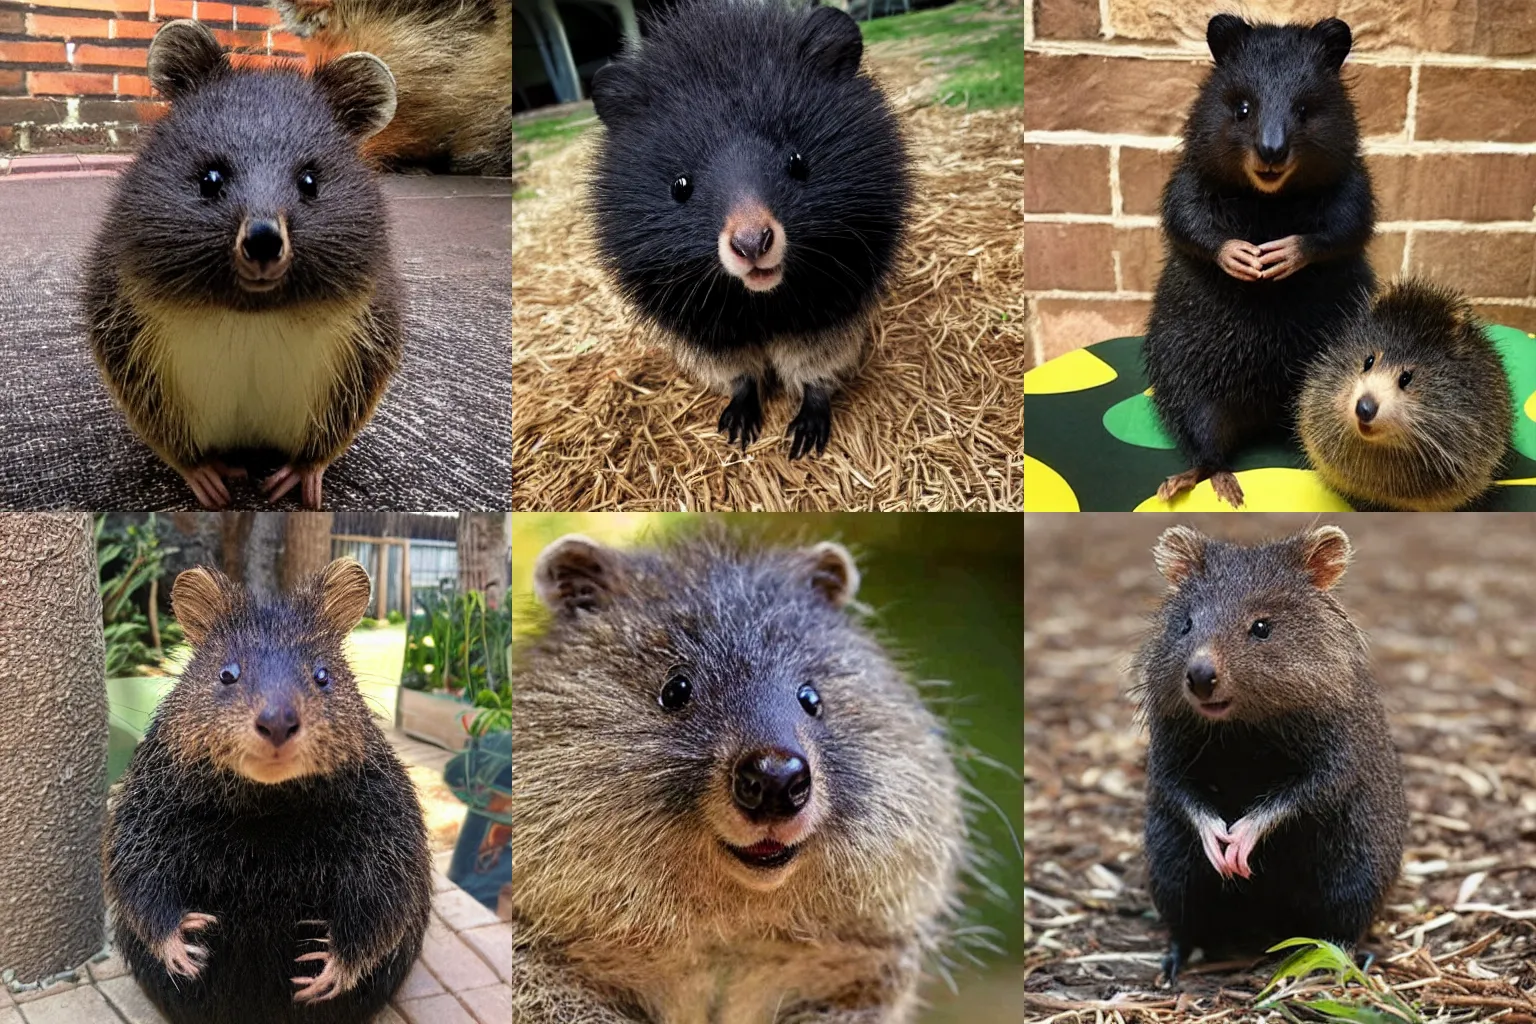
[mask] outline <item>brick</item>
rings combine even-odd
[[[31,95],[70,96],[97,95],[112,95],[114,91],[114,75],[70,72],[34,72],[28,72],[28,88]]]
[[[501,922],[497,924],[473,929],[460,933],[460,938],[469,944],[492,968],[502,980],[511,983],[512,933],[510,923]]]
[[[234,20],[234,6],[228,3],[208,2],[204,0],[198,0],[196,11],[196,16],[199,21],[209,23],[232,24]]]
[[[1036,37],[1044,39],[1097,39],[1100,35],[1100,14],[1097,0],[1035,0],[1034,23]]]
[[[25,80],[23,72],[18,69],[0,69],[0,95],[25,95]]]
[[[132,976],[121,976],[97,983],[98,987],[129,1024],[166,1024],[165,1018],[142,991]]]
[[[1113,245],[1120,262],[1120,289],[1125,291],[1149,292],[1155,289],[1162,265],[1164,256],[1161,230],[1156,228],[1116,228]]]
[[[120,1024],[118,1018],[100,992],[90,986],[81,986],[69,991],[24,1004],[21,1009],[23,1019],[29,1024]]]
[[[396,999],[410,999],[439,994],[444,991],[443,987],[419,960],[414,963],[396,993]]]
[[[1450,154],[1388,155],[1375,154],[1367,158],[1379,204],[1378,217],[1383,220],[1450,220],[1473,221],[1531,220],[1536,205],[1536,156],[1525,154]]]
[[[307,44],[305,40],[289,33],[273,30],[268,33],[270,49],[274,52],[279,52],[300,55],[307,53]]]
[[[1046,360],[1095,342],[1117,337],[1141,335],[1144,331],[1151,304],[1145,300],[1124,300],[1040,299],[1035,301],[1037,334]]]
[[[115,95],[122,96],[150,97],[154,95],[154,90],[147,76],[128,74],[120,74],[116,76]],[[147,120],[141,109],[140,120]]]
[[[1084,130],[1155,135],[1179,135],[1186,114],[1207,68],[1203,63],[1123,57],[1032,54],[1026,70],[1024,117],[1027,130]]]
[[[509,985],[504,984],[491,987],[469,990],[458,993],[459,1000],[468,1008],[478,1024],[504,1024],[512,1018],[511,990]]]
[[[1395,45],[1419,48],[1424,19],[1419,12],[1424,5],[1403,3],[1399,0],[1354,0],[1342,6],[1335,0],[1246,0],[1240,5],[1199,5],[1180,0],[1107,0],[1108,23],[1116,37],[1134,40],[1159,41],[1195,41],[1204,45],[1206,23],[1215,10],[1238,10],[1249,22],[1309,22],[1333,15],[1344,17],[1355,31],[1355,49],[1373,50]],[[1456,12],[1459,16],[1466,5],[1459,5]]]
[[[452,995],[439,995],[422,999],[401,1001],[396,1005],[409,1024],[478,1024]]]
[[[55,998],[60,995],[74,991],[79,985],[78,981],[72,982],[57,983],[43,988],[12,993],[13,1001],[18,1005]],[[13,160],[13,167],[19,161]]]
[[[12,1006],[0,1006],[0,1024],[25,1024],[19,1010]]]
[[[232,52],[228,54],[230,62],[233,67],[242,69],[255,68],[261,69],[274,67],[284,62],[282,59],[267,54],[255,53],[242,53]]]
[[[421,961],[449,991],[488,986],[497,982],[496,976],[468,945],[434,918],[427,931],[420,957]]]
[[[120,13],[148,13],[150,0],[47,0],[46,7],[57,9],[82,10]]]
[[[111,148],[112,142],[109,128],[98,126],[54,124],[34,126],[29,133],[29,143],[31,149],[57,149],[74,150]]]
[[[1406,232],[1378,232],[1367,248],[1367,257],[1379,281],[1388,282],[1401,276],[1402,255],[1406,240]]]
[[[1489,323],[1510,326],[1536,334],[1536,308],[1514,305],[1480,304],[1473,307],[1478,315]]]
[[[124,19],[117,19],[112,22],[112,38],[120,39],[149,40],[156,34],[161,26],[156,22],[141,21]]]
[[[1416,134],[1419,139],[1525,142],[1536,141],[1536,70],[1425,66],[1420,71]]]
[[[0,124],[51,123],[64,119],[67,113],[67,106],[61,101],[52,100],[19,98],[0,98]]]
[[[496,915],[463,889],[456,887],[438,894],[433,901],[433,907],[446,923],[456,932],[497,922]]]
[[[88,965],[89,972],[94,981],[98,983],[107,980],[120,977],[128,973],[129,968],[119,952],[113,950],[105,959]]]
[[[441,872],[434,869],[431,876],[434,894],[448,891],[457,888],[456,884],[449,879]]]
[[[1156,150],[1122,147],[1119,159],[1120,188],[1122,199],[1122,212],[1131,215],[1161,215],[1161,193],[1181,156],[1177,150]]]
[[[386,1006],[369,1024],[406,1024],[405,1019],[392,1007]]]
[[[138,120],[140,104],[134,100],[116,99],[86,99],[81,101],[79,111],[80,121],[88,123],[112,123],[133,122]]]
[[[1405,129],[1411,73],[1407,67],[1372,65],[1346,65],[1343,77],[1355,105],[1360,130],[1363,136],[1400,135]]]
[[[1112,253],[1113,229],[1105,224],[1049,224],[1025,223],[1024,288],[1035,290],[1060,289],[1109,291],[1115,288]]]
[[[104,46],[85,44],[75,47],[75,64],[83,65],[145,68],[147,61],[148,48],[129,46]]]
[[[194,9],[192,0],[156,0],[155,7],[155,17],[161,21],[179,18],[194,18]]]
[[[239,25],[265,27],[274,25],[279,23],[280,17],[275,10],[265,7],[256,7],[239,4],[236,8],[236,20]]]
[[[0,125],[0,152],[5,152],[13,150],[15,146],[16,128],[6,125]],[[0,166],[0,173],[4,173],[6,168]],[[0,160],[0,164],[6,164],[4,160]],[[0,1001],[1,1006],[4,1001]]]
[[[106,19],[98,18],[52,16],[32,14],[27,17],[27,34],[37,38],[61,38],[65,39],[88,38],[109,38],[112,21]]]
[[[27,17],[17,11],[0,11],[0,34],[22,34],[27,32]],[[33,32],[29,34],[37,35]]]
[[[267,47],[267,33],[259,31],[240,31],[225,29],[213,30],[214,37],[225,47],[265,51]]]
[[[1025,148],[1025,212],[1110,214],[1109,150],[1105,147],[1087,146],[1031,145]]]
[[[0,62],[9,63],[60,64],[66,63],[67,53],[65,45],[59,42],[31,42],[0,40]]]
[[[1533,257],[1536,253],[1536,235],[1527,233],[1473,232],[1438,232],[1419,230],[1414,235],[1410,271],[1479,298],[1526,297],[1532,294]]]
[[[1529,4],[1523,0],[1475,0],[1450,6],[1431,4],[1424,7],[1420,48],[1437,51],[1471,53],[1493,56],[1528,55],[1536,51],[1536,21],[1532,20]]]

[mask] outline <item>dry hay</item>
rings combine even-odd
[[[1363,949],[1378,957],[1370,971],[1420,1008],[1426,1021],[1536,1022],[1536,758],[1536,686],[1528,666],[1536,647],[1536,537],[1524,515],[1482,516],[1472,531],[1450,516],[1333,516],[1355,542],[1356,558],[1340,591],[1344,603],[1369,638],[1402,763],[1411,819],[1402,875]],[[1186,970],[1178,993],[1155,984],[1167,935],[1152,913],[1141,850],[1146,732],[1134,720],[1122,670],[1162,589],[1149,550],[1157,532],[1174,521],[1191,521],[1213,535],[1271,536],[1308,526],[1315,517],[1141,517],[1077,516],[1026,518],[1025,841],[1026,845],[1025,1020],[1080,1023],[1110,1021],[1196,1022],[1282,1020],[1253,1010],[1253,1000],[1274,964],[1204,964]]]
[[[514,387],[513,508],[521,510],[877,510],[1016,509],[1022,505],[1022,154],[1022,131],[1018,108],[966,113],[931,102],[932,75],[902,49],[869,55],[901,117],[917,162],[920,196],[900,273],[872,326],[861,370],[834,400],[832,441],[824,455],[791,463],[783,432],[794,412],[782,394],[765,402],[764,436],[745,453],[728,446],[715,427],[725,400],[682,378],[667,351],[647,341],[596,264],[582,197],[594,132],[555,152],[533,156],[517,184],[537,196],[514,201],[513,286]]]

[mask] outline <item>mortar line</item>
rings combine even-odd
[[[1188,45],[1110,42],[1102,40],[1035,40],[1025,46],[1025,51],[1043,56],[1090,56],[1161,61],[1195,62],[1210,66],[1210,56],[1204,46],[1192,42]],[[1536,57],[1494,57],[1485,55],[1432,52],[1413,54],[1398,52],[1352,53],[1345,66],[1412,68],[1417,62],[1439,67],[1484,68],[1496,70],[1536,71]]]
[[[1368,136],[1361,141],[1365,155],[1536,155],[1536,142],[1502,142],[1471,140],[1405,140],[1401,132],[1388,135]],[[1040,145],[1117,146],[1125,148],[1171,151],[1179,148],[1182,140],[1177,136],[1158,136],[1111,132],[1099,132],[1083,129],[1027,129],[1024,133],[1024,143]]]
[[[1422,63],[1416,60],[1410,70],[1409,86],[1404,130],[1407,142],[1412,143],[1417,140],[1416,132],[1417,104]]]
[[[1119,145],[1110,145],[1109,150],[1109,179],[1111,206],[1111,216],[1118,217],[1123,216],[1123,197],[1120,181],[1120,155],[1121,151]]]

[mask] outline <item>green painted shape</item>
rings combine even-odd
[[[1104,414],[1102,420],[1105,430],[1117,439],[1127,444],[1139,447],[1162,450],[1176,449],[1176,442],[1167,434],[1150,397],[1144,392],[1139,392],[1111,406]]]
[[[1510,381],[1516,413],[1513,437],[1513,445],[1518,452],[1528,458],[1536,459],[1536,423],[1526,411],[1528,399],[1536,392],[1536,340],[1523,330],[1500,325],[1489,325],[1487,333],[1504,363],[1506,373]]]

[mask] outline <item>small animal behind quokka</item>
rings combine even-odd
[[[535,563],[535,589],[550,614],[548,629],[514,664],[513,903],[513,1020],[521,1024],[683,1024],[706,1020],[744,1024],[896,1024],[911,1020],[924,967],[947,941],[965,849],[960,784],[942,727],[879,645],[849,612],[860,578],[846,550],[829,542],[802,549],[755,549],[721,535],[705,534],[653,550],[620,552],[575,535],[553,542]]]
[[[1212,540],[1185,526],[1165,530],[1153,556],[1169,587],[1148,637],[1133,660],[1142,712],[1148,727],[1145,845],[1151,897],[1171,936],[1163,968],[1171,983],[1193,949],[1248,956],[1291,937],[1310,937],[1352,946],[1363,937],[1399,871],[1407,821],[1399,762],[1370,665],[1367,641],[1332,592],[1350,561],[1349,539],[1337,527],[1325,526],[1276,542],[1249,547]]]
[[[870,316],[894,268],[912,196],[909,159],[894,115],[875,81],[861,72],[862,38],[857,23],[835,7],[792,7],[785,1],[686,0],[655,23],[644,42],[597,72],[592,85],[593,105],[606,128],[589,192],[600,255],[623,295],[659,333],[684,371],[715,391],[731,396],[717,426],[744,450],[761,433],[763,389],[780,382],[800,408],[788,428],[791,459],[825,450],[831,433],[831,395],[857,367]]]
[[[1469,304],[1460,295],[1420,280],[1393,284],[1309,369],[1299,404],[1297,430],[1312,465],[1331,488],[1352,499],[1386,508],[1421,511],[1449,511],[1467,506],[1488,490],[1508,454],[1514,425],[1514,401],[1501,359]]]
[[[1373,233],[1374,205],[1352,101],[1339,72],[1353,41],[1348,25],[1330,17],[1311,26],[1250,25],[1224,13],[1210,19],[1206,37],[1215,63],[1187,117],[1182,156],[1162,195],[1162,212],[1166,259],[1154,297],[1144,349],[1145,367],[1158,413],[1192,468],[1167,479],[1157,493],[1166,501],[1209,477],[1217,494],[1234,507],[1242,505],[1242,490],[1230,468],[1240,447],[1267,433],[1289,431],[1304,370],[1368,303],[1375,279],[1364,253]]]
[[[111,812],[104,847],[104,873],[116,944],[140,985],[173,1024],[362,1024],[383,1007],[418,955],[429,914],[431,882],[425,827],[412,783],[368,711],[341,646],[368,606],[369,578],[356,562],[340,559],[286,600],[259,601],[216,571],[199,567],[180,574],[172,590],[173,609],[195,652],[136,749]]]
[[[306,76],[297,69],[236,70],[206,27],[177,20],[159,29],[148,51],[148,76],[171,108],[148,132],[140,153],[121,178],[88,260],[85,303],[93,352],[108,387],[135,431],[186,480],[201,506],[220,509],[231,501],[226,480],[247,473],[240,463],[255,451],[278,452],[284,464],[261,485],[272,501],[299,485],[304,505],[320,508],[323,474],[369,420],[401,358],[401,290],[392,259],[383,195],[356,146],[390,121],[395,105],[392,75],[379,59],[364,53],[345,54]]]
[[[512,127],[512,3],[506,0],[270,0],[288,29],[327,48],[372,52],[386,62],[397,79],[398,105],[394,119],[366,144],[365,151],[390,166],[422,166],[462,173],[510,176]]]

